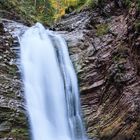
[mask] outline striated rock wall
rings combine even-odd
[[[129,8],[130,9],[124,7],[119,2],[116,6],[116,1],[110,1],[104,4],[104,8],[97,7],[96,9],[84,10],[78,14],[72,14],[65,17],[60,23],[56,24],[53,28],[63,35],[66,39],[68,43],[71,56],[76,68],[80,86],[82,107],[88,134],[91,139],[95,138],[103,140],[139,140],[140,138],[140,79],[139,75],[140,71],[140,65],[139,61],[140,57],[140,18],[139,11],[137,7],[136,3],[132,3]]]
[[[28,135],[27,124],[27,117],[25,117],[25,109],[24,100],[22,92],[23,91],[21,82],[19,79],[19,74],[18,69],[15,63],[15,55],[11,48],[13,43],[13,39],[11,35],[7,32],[4,29],[4,27],[2,23],[0,23],[0,139],[2,140],[6,139],[11,140],[27,140]]]

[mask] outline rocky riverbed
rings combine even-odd
[[[80,90],[80,94],[83,112],[87,133],[90,139],[113,140],[140,140],[140,64],[140,13],[135,3],[132,3],[129,9],[125,8],[121,4],[117,4],[113,1],[105,3],[103,10],[99,7],[92,9],[85,9],[78,13],[72,13],[66,16],[58,23],[54,25],[51,29],[60,33],[66,40],[68,44],[71,58],[72,59],[76,69],[79,81]],[[0,103],[0,138],[2,139],[6,138],[20,140],[27,140],[29,134],[27,120],[26,109],[23,94],[23,88],[18,68],[15,64],[15,60],[16,56],[12,49],[13,44],[14,44],[12,36],[6,31],[4,31],[3,24],[1,24],[0,29]]]

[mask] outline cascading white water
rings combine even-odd
[[[29,113],[31,125],[32,132],[32,136],[33,140],[87,140],[82,122],[81,116],[80,105],[78,90],[77,80],[76,75],[69,57],[67,46],[64,40],[58,35],[50,31],[45,29],[39,22],[36,25],[30,28],[26,31],[22,37],[20,42],[21,50],[21,63],[23,71],[23,79],[25,87],[25,96],[27,103],[27,108]]]

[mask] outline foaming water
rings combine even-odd
[[[27,103],[27,107],[29,114],[32,132],[32,136],[33,140],[87,140],[84,129],[81,117],[80,104],[79,95],[78,91],[77,78],[72,64],[68,53],[67,46],[63,38],[56,34],[50,31],[45,29],[39,22],[36,25],[28,29],[24,34],[20,42],[21,50],[21,62],[24,78],[23,78],[25,89],[25,96]]]

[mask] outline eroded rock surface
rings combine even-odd
[[[112,0],[110,3],[106,3],[104,7],[106,11],[103,11],[106,15],[99,11],[100,7],[95,10],[85,10],[77,15],[73,16],[74,15],[69,16],[64,19],[59,23],[54,26],[55,30],[59,31],[64,36],[68,43],[71,56],[78,74],[81,96],[82,107],[88,134],[92,140],[95,136],[97,139],[108,140],[140,140],[140,76],[139,72],[140,70],[140,66],[139,62],[140,56],[140,27],[138,23],[140,22],[140,17],[139,12],[136,7],[135,3],[131,4],[129,11],[120,5],[116,5]],[[112,13],[112,10],[116,12]]]
[[[25,117],[25,107],[23,95],[22,93],[23,91],[22,87],[23,87],[19,77],[19,70],[15,63],[15,54],[12,49],[13,42],[13,38],[12,37],[9,33],[4,30],[4,27],[2,23],[1,22],[0,29],[0,138],[1,140],[8,139],[12,140],[14,139],[19,140],[23,140],[27,139],[28,134],[27,127],[27,117]]]

